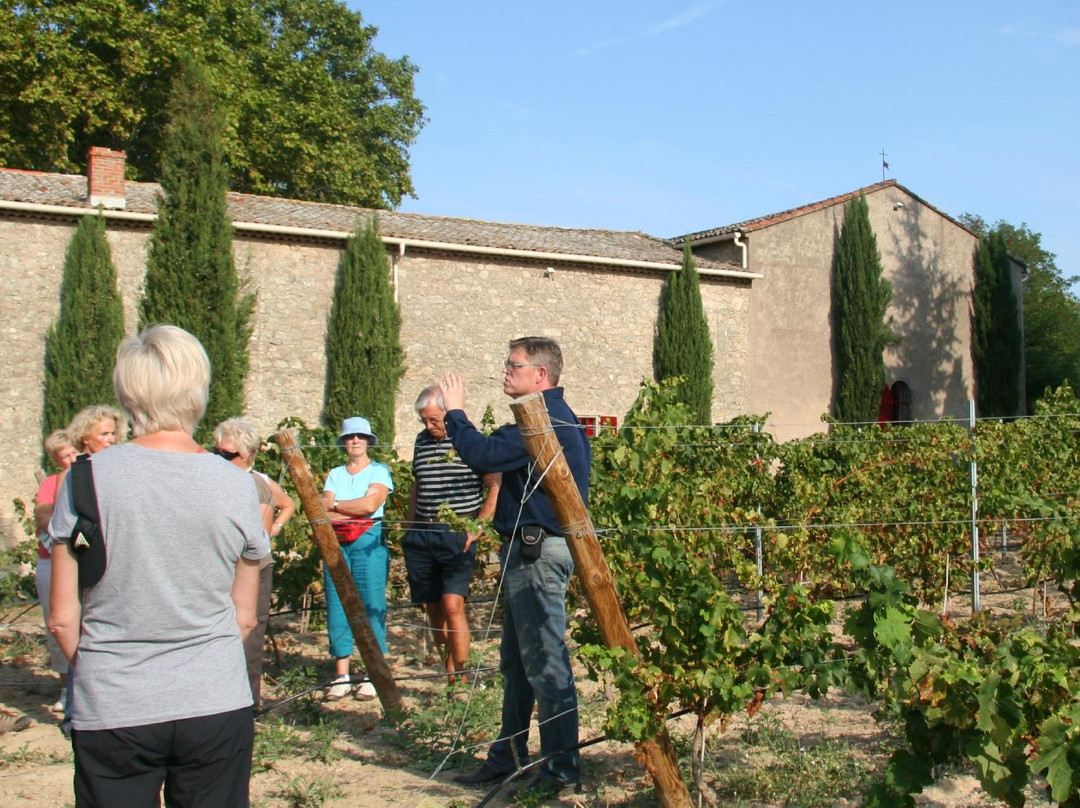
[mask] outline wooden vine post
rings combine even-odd
[[[541,485],[550,500],[573,558],[581,584],[604,643],[609,647],[623,647],[640,657],[636,643],[616,592],[613,579],[590,519],[550,421],[543,395],[538,393],[517,398],[510,405],[527,449],[541,475]],[[679,771],[675,751],[665,727],[656,738],[638,743],[638,749],[654,782],[661,805],[665,808],[692,808],[693,804],[687,787]]]
[[[403,709],[401,695],[375,637],[354,581],[342,555],[336,536],[309,468],[291,430],[283,429],[275,436],[311,527],[323,561],[326,565],[347,617],[352,634],[366,670],[378,694],[385,713],[391,717]]]

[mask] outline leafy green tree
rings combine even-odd
[[[167,148],[163,157],[161,185],[165,196],[159,202],[159,217],[150,242],[144,296],[140,306],[140,327],[160,323],[172,323],[189,331],[201,341],[212,363],[212,377],[209,402],[198,436],[206,437],[221,420],[244,412],[243,384],[249,366],[248,349],[255,295],[243,293],[232,254],[232,227],[225,204],[228,181],[222,145],[223,121],[216,110],[214,97],[201,66],[192,58],[185,58],[175,81],[171,103],[173,114],[166,131]]]
[[[382,446],[392,446],[394,438],[394,404],[400,380],[404,373],[404,351],[400,343],[400,314],[390,281],[390,264],[380,236],[376,217],[370,217],[358,227],[357,231],[348,241],[338,269],[326,341],[327,365],[326,400],[322,417],[324,425],[337,428],[344,418],[358,414],[368,418]]]
[[[885,376],[883,350],[896,340],[885,317],[891,298],[891,285],[883,278],[880,254],[869,218],[869,208],[864,196],[857,196],[846,203],[841,231],[836,243],[833,265],[833,342],[836,365],[835,378],[834,416],[842,422],[875,421],[878,415]]]
[[[979,414],[985,416],[1012,416],[1017,414],[1020,402],[1020,382],[1022,366],[1022,340],[1019,321],[1020,313],[1012,283],[1012,264],[1001,233],[995,232],[976,249],[972,320],[973,350]]]
[[[86,406],[116,402],[111,379],[116,349],[124,334],[123,304],[117,288],[117,274],[106,238],[104,219],[98,216],[83,216],[80,221],[67,250],[60,291],[60,306],[58,318],[46,335],[43,422],[43,436],[68,424],[75,413]]]
[[[679,398],[688,406],[699,424],[710,424],[713,398],[713,348],[700,293],[700,280],[688,241],[684,246],[682,270],[670,273],[662,290],[653,351],[654,373],[656,381],[681,377],[678,387]]]
[[[65,172],[84,171],[89,146],[97,145],[126,150],[132,179],[157,180],[165,144],[170,78],[181,54],[196,54],[208,73],[225,119],[223,154],[230,167],[234,190],[294,198],[378,207],[394,206],[413,191],[407,152],[425,121],[423,105],[413,96],[415,67],[406,58],[390,59],[372,48],[377,30],[338,0],[178,0],[157,3],[129,0],[0,0],[0,123],[0,163],[17,168]]]
[[[1056,256],[1042,247],[1040,234],[1031,230],[1026,223],[1016,226],[1001,220],[991,225],[977,215],[967,213],[957,217],[961,222],[984,238],[993,232],[1002,235],[1007,251],[1027,265],[1028,276],[1023,285],[1022,303],[1024,316],[1023,336],[1027,402],[1029,411],[1034,411],[1036,402],[1044,398],[1048,389],[1055,389],[1068,382],[1076,393],[1080,393],[1080,299],[1070,287],[1076,278],[1066,278],[1056,264]]]
[[[1070,286],[1070,280],[1059,274],[1032,268],[1023,288],[1024,331],[1026,390],[1029,411],[1036,402],[1044,399],[1049,391],[1068,384],[1076,394],[1080,394],[1080,300]]]

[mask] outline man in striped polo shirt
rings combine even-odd
[[[402,541],[412,602],[425,605],[436,642],[443,646],[447,672],[462,671],[467,665],[471,631],[464,611],[474,568],[477,536],[449,530],[447,525],[438,521],[438,509],[445,502],[457,516],[486,519],[493,515],[501,479],[500,473],[479,475],[462,462],[446,435],[444,424],[445,407],[438,384],[424,388],[415,402],[415,409],[425,428],[416,437],[412,462],[415,481],[410,495],[408,519],[413,523]]]

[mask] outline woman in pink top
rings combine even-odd
[[[47,533],[47,527],[53,512],[57,492],[70,466],[79,454],[93,454],[125,440],[127,430],[127,418],[119,409],[105,405],[92,405],[81,410],[74,416],[66,429],[52,433],[46,441],[46,449],[62,471],[45,479],[36,499],[35,516],[39,532],[38,563],[35,577],[40,602],[47,622],[49,617],[49,606],[52,572],[50,540]],[[66,713],[68,662],[51,632],[47,633],[52,668],[61,674],[62,693],[52,708],[55,712]],[[49,440],[62,434],[63,451],[66,461],[62,462],[49,446]]]
[[[62,471],[48,476],[41,482],[35,498],[35,519],[38,536],[38,561],[35,571],[35,584],[44,619],[48,621],[52,566],[51,559],[51,540],[47,532],[48,524],[54,509],[59,479],[74,461],[77,451],[66,430],[55,430],[44,441],[45,452]],[[51,668],[59,674],[61,682],[61,696],[52,707],[53,711],[64,712],[66,699],[66,682],[68,671],[68,662],[58,643],[51,633],[46,632]]]

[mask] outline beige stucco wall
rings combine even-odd
[[[891,186],[868,194],[867,200],[886,278],[893,284],[890,312],[900,343],[885,353],[887,382],[903,379],[912,388],[912,412],[914,419],[967,418],[967,402],[974,394],[970,340],[970,314],[974,236],[901,189]],[[833,360],[830,340],[830,281],[834,239],[843,223],[843,205],[834,205],[749,233],[749,269],[765,276],[755,283],[750,316],[752,378],[749,385],[749,409],[755,413],[771,412],[770,427],[780,441],[821,431],[821,415],[829,411],[833,387]]]
[[[550,278],[543,271],[553,262],[533,263],[410,250],[403,257],[392,252],[408,368],[399,390],[396,424],[398,453],[408,457],[418,426],[411,406],[418,392],[448,369],[459,373],[466,379],[470,413],[477,421],[491,402],[497,421],[511,420],[508,401],[501,392],[501,369],[509,338],[530,334],[548,335],[560,341],[566,364],[562,380],[569,402],[579,414],[624,414],[635,398],[642,378],[651,377],[652,339],[663,273],[557,264]],[[240,237],[233,242],[238,269],[257,293],[247,394],[248,410],[265,433],[292,414],[316,425],[323,401],[325,369],[325,329],[342,243],[334,242],[295,243]],[[12,497],[31,500],[39,477],[44,338],[56,315],[64,255],[76,223],[67,219],[38,220],[0,217],[0,269],[11,290],[0,302],[7,339],[1,365],[7,396],[0,431],[0,530],[11,533]],[[702,298],[716,349],[714,419],[727,419],[746,410],[750,327],[749,283],[718,278],[702,278]],[[108,223],[107,235],[118,271],[128,333],[137,324],[136,305],[141,294],[149,229]]]

